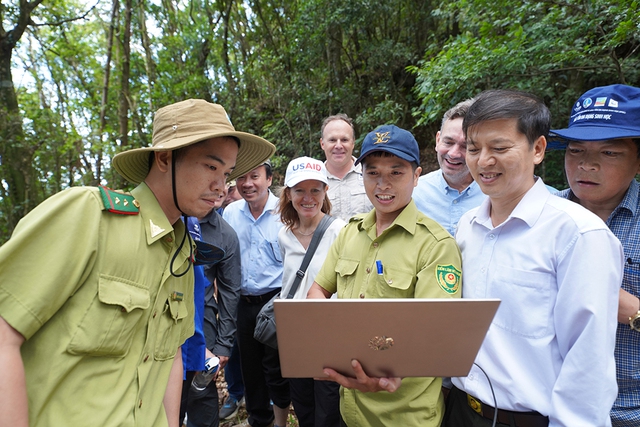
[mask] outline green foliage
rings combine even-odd
[[[585,91],[596,86],[617,83],[640,85],[640,48],[639,3],[620,0],[578,1],[533,1],[493,0],[448,2],[434,11],[434,15],[447,22],[454,23],[460,33],[443,41],[436,39],[429,45],[419,66],[410,67],[410,71],[417,75],[415,90],[421,104],[413,110],[420,124],[430,123],[438,119],[449,106],[489,88],[513,88],[535,93],[543,98],[552,111],[555,127],[564,127],[571,104]],[[553,185],[564,186],[561,164],[543,168],[546,178]]]
[[[12,68],[22,120],[2,121],[22,128],[0,144],[2,179],[0,187],[0,241],[5,240],[19,216],[43,199],[67,186],[102,183],[117,187],[129,186],[110,167],[109,159],[120,150],[151,144],[153,113],[160,107],[187,98],[203,98],[223,105],[237,129],[262,135],[279,147],[273,162],[278,177],[291,157],[302,155],[324,158],[318,143],[321,121],[328,115],[344,112],[355,118],[358,140],[378,125],[392,123],[412,130],[427,153],[432,153],[433,137],[445,109],[488,88],[512,87],[542,95],[553,112],[555,127],[564,126],[571,103],[589,87],[617,82],[640,84],[640,8],[638,0],[543,1],[487,0],[432,1],[428,0],[349,1],[325,0],[192,0],[132,1],[128,89],[122,85],[125,53],[124,22],[126,2],[119,2],[116,17],[111,16],[112,2],[81,2],[77,0],[47,0],[33,10],[31,24],[13,51]],[[563,188],[562,153],[551,154],[537,172],[553,185]],[[2,0],[0,20],[4,32],[16,25],[20,1]],[[120,98],[126,92],[126,135],[121,135]],[[0,104],[0,119],[10,116]],[[113,47],[109,49],[109,30],[113,29]]]

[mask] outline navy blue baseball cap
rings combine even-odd
[[[369,154],[376,151],[381,151],[390,153],[407,161],[420,165],[420,155],[418,143],[412,133],[393,125],[383,125],[366,135],[363,142],[360,155],[355,163],[357,165]]]
[[[196,244],[195,265],[207,265],[216,264],[225,257],[225,250],[201,240],[201,228],[198,220],[194,217],[187,217],[187,228],[190,235]]]
[[[572,107],[568,128],[550,131],[548,149],[564,149],[569,141],[596,141],[625,138],[640,138],[640,88],[619,84],[593,88],[583,94]]]

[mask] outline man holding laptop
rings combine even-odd
[[[444,228],[418,211],[412,199],[412,192],[421,173],[418,144],[411,133],[396,126],[386,124],[365,136],[360,156],[355,163],[362,163],[365,190],[374,207],[370,213],[353,217],[336,239],[308,294],[308,298],[328,298],[335,293],[341,298],[456,298],[460,296],[461,276],[461,256],[453,238]],[[444,410],[444,403],[441,393],[441,378],[374,378],[366,376],[360,364],[353,360],[354,377],[346,377],[331,369],[324,370],[329,378],[341,384],[341,414],[346,426],[383,426],[394,425],[427,427],[440,425]]]

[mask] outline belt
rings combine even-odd
[[[241,295],[240,298],[246,302],[252,304],[257,304],[268,301],[279,292],[280,292],[281,289],[276,289],[261,295]]]
[[[508,410],[497,409],[497,422],[502,424],[513,425],[516,427],[548,427],[549,421],[547,417],[535,411],[529,412],[508,411]],[[467,394],[467,403],[475,412],[487,419],[493,420],[495,408],[492,407],[483,403],[479,400],[468,394]]]

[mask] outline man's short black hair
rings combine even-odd
[[[541,136],[548,137],[551,121],[551,116],[549,110],[539,97],[529,93],[512,90],[488,90],[479,94],[474,100],[463,120],[463,130],[466,136],[469,129],[483,122],[502,119],[517,119],[517,130],[526,136],[531,149],[535,141]]]
[[[272,167],[270,163],[264,163],[263,166],[265,167],[266,177],[268,180],[271,176],[272,178],[273,172]]]

